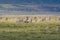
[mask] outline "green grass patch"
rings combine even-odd
[[[49,22],[48,24],[48,22],[34,23],[20,23],[6,22],[0,22],[0,40],[60,40],[60,23],[58,22]]]

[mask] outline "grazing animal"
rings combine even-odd
[[[21,18],[17,19],[16,18],[16,22],[23,22],[23,19]]]
[[[32,22],[32,19],[28,17],[27,17],[22,20],[26,23],[28,23]]]

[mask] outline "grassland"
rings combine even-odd
[[[60,22],[52,22],[48,23],[48,22],[34,23],[20,23],[6,22],[0,22],[0,40],[60,40]]]

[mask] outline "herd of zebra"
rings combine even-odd
[[[32,18],[27,17],[25,18],[18,18],[17,17],[16,22],[23,22],[28,23],[32,22]]]
[[[23,22],[27,23],[36,22],[42,22],[47,21],[45,22],[54,21],[60,21],[60,17],[31,17],[31,18],[27,16],[28,17],[22,18],[18,18],[17,17],[16,22]]]
[[[0,22],[2,20],[6,21],[9,20],[10,21],[11,20],[17,22],[22,22],[26,23],[37,22],[41,22],[48,21],[46,22],[53,21],[60,21],[60,16],[15,16],[11,17],[13,16],[8,17],[7,15],[7,17],[3,16],[4,17],[0,17]]]

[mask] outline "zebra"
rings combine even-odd
[[[18,18],[17,17],[16,22],[23,22],[23,19],[22,18]]]
[[[32,19],[28,17],[27,17],[23,19],[23,22],[26,23],[31,23],[32,21]]]

